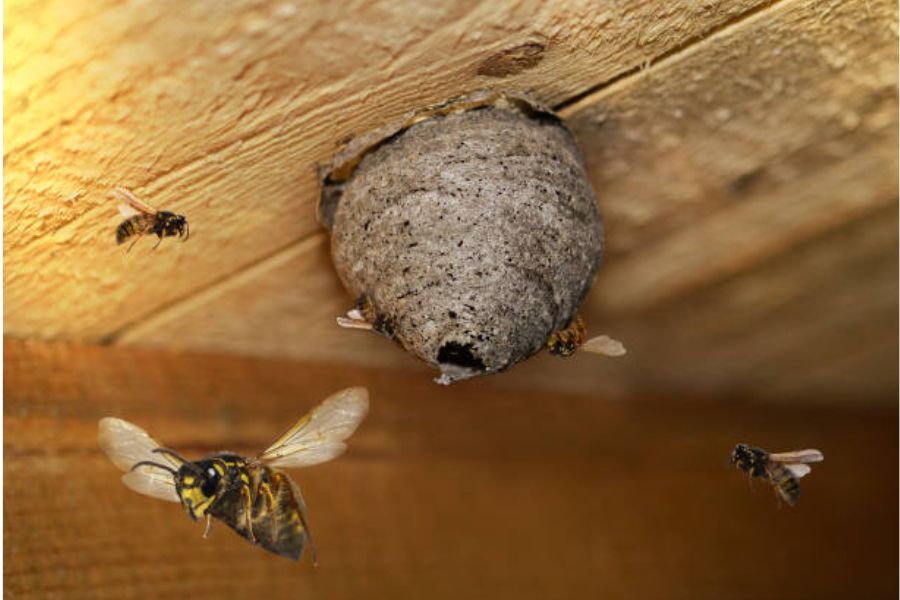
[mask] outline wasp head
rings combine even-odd
[[[747,472],[754,476],[760,476],[764,473],[764,469],[767,458],[767,453],[760,449],[742,443],[736,445],[731,454],[731,462],[742,470]]]
[[[204,515],[212,503],[220,494],[225,486],[224,481],[225,470],[220,461],[212,460],[203,460],[183,463],[175,475],[176,490],[181,501],[183,507],[190,517],[194,520]]]
[[[185,216],[166,211],[161,211],[158,216],[159,220],[159,225],[161,237],[179,236],[185,240],[189,239],[189,226]]]

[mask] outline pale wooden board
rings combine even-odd
[[[605,391],[623,396],[643,393],[696,394],[733,401],[744,397],[782,403],[803,401],[825,404],[896,404],[898,383],[897,251],[897,208],[890,206],[835,230],[828,235],[797,245],[779,256],[668,302],[662,309],[623,314],[605,321],[603,312],[588,313],[594,327],[624,341],[630,354],[614,360],[582,354],[564,362],[549,356],[538,357],[532,367],[510,372],[500,384],[526,389],[538,386],[552,389]]]
[[[580,397],[497,391],[485,379],[441,389],[418,377],[355,368],[303,365],[283,361],[9,341],[5,342],[4,590],[10,598],[423,598],[489,597],[494,598],[897,598],[897,409],[865,410],[640,400],[618,405],[596,395]],[[110,414],[128,418],[192,458],[225,448],[250,454],[266,444],[298,416],[334,390],[364,384],[372,394],[372,412],[351,440],[348,453],[332,463],[293,472],[306,498],[319,552],[318,569],[265,554],[218,524],[207,541],[178,506],[137,495],[120,484],[119,473],[96,447],[97,419]],[[726,463],[732,445],[740,440],[776,450],[818,446],[826,457],[803,481],[799,507],[779,509],[773,493]]]
[[[242,272],[224,283],[197,295],[154,318],[134,325],[119,342],[179,349],[202,349],[212,352],[246,353],[248,338],[253,340],[251,353],[259,356],[300,358],[348,365],[361,364],[401,367],[426,373],[431,372],[399,347],[383,338],[364,331],[339,329],[335,319],[354,306],[330,266],[326,233],[320,233],[295,247]]]
[[[541,100],[557,104],[685,44],[765,3],[761,0],[637,2],[605,7],[584,0],[421,3],[410,0],[342,2],[217,2],[72,3],[16,1],[5,3],[4,272],[6,331],[21,337],[98,339],[292,245],[315,230],[316,164],[327,160],[343,140],[394,119],[412,109],[488,86],[533,90]],[[127,257],[112,243],[117,214],[107,192],[117,184],[129,187],[152,204],[188,215],[193,238],[183,246],[170,240],[154,253],[148,240]]]
[[[607,220],[606,285],[592,301],[617,310],[646,308],[683,286],[739,271],[743,265],[836,225],[897,196],[897,6],[891,2],[828,2],[798,0],[781,3],[697,44],[656,69],[650,69],[572,107],[566,114],[583,147],[593,185]],[[838,168],[842,174],[824,172]]]
[[[564,112],[585,148],[591,177],[605,211],[610,251],[585,310],[591,330],[624,339],[632,354],[622,361],[540,359],[496,379],[499,385],[556,387],[624,394],[640,388],[701,390],[714,395],[732,391],[772,398],[809,396],[894,402],[896,394],[896,254],[897,150],[896,83],[896,41],[884,18],[894,9],[885,3],[860,3],[825,11],[821,3],[787,2],[761,12],[642,73],[578,103]],[[328,263],[325,237],[310,239],[309,247],[260,263],[255,269],[127,329],[119,342],[165,347],[191,348],[407,368],[413,364],[397,347],[376,337],[335,328],[332,318],[350,307]],[[836,69],[827,47],[840,37],[846,68]],[[733,106],[733,117],[723,121],[713,114],[722,106]],[[816,250],[810,258],[798,258],[797,247]],[[868,264],[874,265],[861,280],[855,274]],[[679,117],[665,111],[688,111]]]

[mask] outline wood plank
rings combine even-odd
[[[898,259],[897,208],[895,204],[861,218],[819,238],[802,243],[769,260],[670,300],[662,307],[605,318],[602,312],[588,313],[589,321],[627,343],[629,354],[623,359],[605,362],[588,355],[575,357],[565,365],[543,356],[530,368],[510,373],[502,384],[525,389],[540,385],[570,390],[600,390],[621,395],[640,394],[640,390],[719,397],[764,399],[782,404],[805,401],[822,404],[896,404],[898,390],[897,285]]]
[[[565,364],[549,357],[501,376],[497,385],[553,387],[621,394],[645,388],[690,390],[718,395],[728,391],[771,398],[852,398],[856,401],[895,401],[897,344],[884,336],[896,334],[896,304],[897,90],[883,87],[897,75],[883,69],[896,61],[896,47],[885,42],[891,34],[882,32],[888,4],[835,6],[825,14],[821,5],[802,1],[781,3],[565,111],[585,147],[592,180],[606,211],[610,252],[586,307],[589,325],[624,340],[632,352],[627,360],[601,363],[579,358]],[[330,319],[345,310],[348,302],[331,271],[323,241],[305,256],[261,263],[252,275],[212,289],[202,297],[161,313],[127,330],[120,343],[353,362],[382,367],[413,367],[400,350],[382,340],[336,329]],[[839,36],[848,68],[833,69],[834,57],[822,49]],[[660,100],[673,107],[693,107],[692,118],[660,117]],[[734,118],[724,123],[707,118],[718,102],[734,107]],[[779,93],[748,94],[748,80],[764,91],[790,75]],[[649,207],[646,222],[629,217],[632,204]],[[849,129],[842,114],[859,117]],[[848,335],[848,322],[858,327]]]
[[[416,1],[304,2],[198,2],[102,3],[36,2],[24,0],[5,4],[9,32],[5,39],[4,282],[6,331],[20,337],[98,339],[286,248],[315,230],[316,165],[327,160],[341,141],[392,120],[414,108],[489,86],[534,90],[541,100],[556,104],[675,49],[765,3],[761,0],[642,2],[597,8],[592,2],[474,2],[463,0],[428,6]],[[192,241],[150,252],[148,242],[127,257],[111,244],[116,212],[107,192],[116,185],[127,186],[156,205],[186,214],[192,224]]]
[[[591,180],[609,224],[607,261],[622,263],[621,254],[641,254],[647,244],[679,231],[686,237],[705,218],[763,196],[770,181],[810,177],[810,190],[827,189],[811,179],[821,165],[837,163],[837,159],[864,160],[855,156],[861,146],[881,140],[883,155],[867,157],[871,176],[885,197],[897,194],[897,68],[896,4],[887,1],[821,2],[798,0],[783,2],[697,44],[657,66],[626,79],[564,111],[583,147]],[[684,265],[690,274],[703,270],[699,264]],[[843,216],[839,207],[826,206],[827,212]],[[858,196],[879,196],[859,189]],[[724,235],[740,235],[738,230],[728,230]],[[781,164],[790,156],[791,167]],[[852,206],[855,197],[843,201]]]
[[[498,392],[486,379],[440,389],[419,378],[378,371],[233,357],[5,341],[4,592],[13,597],[45,598],[270,597],[340,598],[366,596],[458,598],[460,589],[484,597],[720,598],[725,596],[818,598],[833,597],[895,598],[897,594],[897,409],[775,408],[736,404],[648,401],[619,404],[596,397]],[[325,394],[346,385],[368,385],[373,395],[372,413],[352,441],[349,453],[333,463],[299,472],[319,550],[320,566],[298,565],[260,552],[220,526],[207,541],[177,506],[137,496],[119,484],[118,474],[96,447],[96,419],[113,413],[135,421],[192,457],[225,447],[251,453]],[[759,485],[749,490],[746,477],[725,463],[731,445],[740,439],[775,448],[817,446],[827,457],[803,482],[804,496],[796,509],[778,509],[773,494]]]
[[[364,364],[413,370],[427,376],[431,371],[397,345],[367,332],[343,330],[336,325],[335,319],[353,306],[331,266],[326,233],[320,233],[301,244],[231,278],[226,282],[130,327],[116,343],[180,350],[241,353],[248,351],[248,338],[254,355],[275,358],[299,358],[336,364]]]

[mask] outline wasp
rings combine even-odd
[[[347,312],[345,317],[337,317],[337,324],[343,328],[356,329],[360,329],[372,331],[390,339],[394,338],[395,325],[394,320],[384,314],[380,314],[366,294],[359,295],[359,297],[354,308]]]
[[[177,235],[184,241],[188,240],[190,233],[188,223],[184,215],[180,215],[167,211],[159,211],[137,199],[129,190],[122,188],[115,188],[112,193],[122,202],[118,208],[121,214],[125,219],[118,227],[116,231],[117,244],[121,245],[130,238],[134,238],[128,249],[129,252],[141,235],[152,234],[157,235],[159,239],[154,249],[160,244],[163,238]]]
[[[579,349],[593,353],[613,357],[624,355],[627,351],[622,343],[605,335],[587,339],[587,328],[580,314],[564,329],[552,333],[548,338],[546,346],[549,353],[557,356],[566,357],[573,355]]]
[[[121,419],[109,417],[101,419],[99,426],[99,445],[116,467],[127,472],[122,477],[123,484],[134,491],[155,498],[179,503],[192,520],[206,519],[205,539],[209,533],[213,518],[222,522],[246,539],[268,551],[298,561],[308,541],[314,564],[316,552],[308,524],[305,504],[299,488],[281,469],[308,466],[328,461],[340,455],[346,448],[345,440],[353,433],[368,412],[368,391],[357,386],[333,394],[299,421],[258,456],[251,458],[228,452],[217,453],[196,461],[188,460],[175,451],[162,446],[139,427]]]
[[[779,453],[769,453],[764,450],[741,443],[736,445],[731,454],[731,462],[754,478],[764,478],[772,485],[778,496],[791,506],[796,505],[799,500],[800,492],[799,479],[811,472],[810,463],[820,462],[825,458],[820,450],[812,449]]]

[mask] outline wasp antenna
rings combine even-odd
[[[173,477],[177,476],[177,471],[169,466],[151,461],[140,461],[131,466],[130,471],[133,471],[139,467],[144,466],[148,466],[158,468],[167,471],[173,475]]]
[[[193,464],[186,459],[177,452],[173,450],[168,448],[164,448],[160,447],[152,450],[153,454],[154,453],[162,454],[170,456],[183,463]]]

